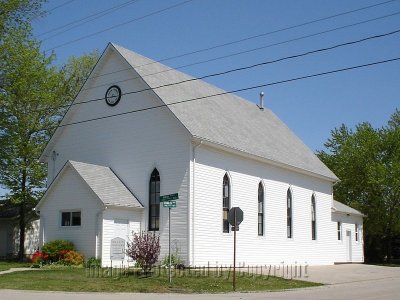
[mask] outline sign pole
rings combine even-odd
[[[233,290],[236,291],[236,237],[237,225],[236,214],[236,210],[234,210],[234,254],[233,277]]]
[[[167,208],[169,209],[169,281],[170,285],[172,284],[171,267],[171,207]]]

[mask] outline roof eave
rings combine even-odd
[[[340,181],[338,177],[331,177],[320,174],[307,170],[303,169],[287,164],[253,154],[247,152],[243,150],[230,147],[226,145],[205,139],[201,137],[193,136],[192,141],[196,143],[202,142],[205,145],[218,149],[228,152],[243,156],[244,157],[252,159],[266,163],[275,166],[279,167],[299,173],[315,177],[324,180],[329,181],[334,183]]]

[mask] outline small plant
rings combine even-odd
[[[75,266],[84,264],[84,256],[79,253],[73,250],[66,252],[63,257],[62,261],[64,265],[69,265],[69,266],[73,265]]]
[[[54,240],[44,244],[42,248],[42,252],[48,255],[48,260],[53,261],[51,262],[56,262],[63,259],[64,255],[69,251],[75,250],[75,248],[72,242],[64,240]]]
[[[134,260],[135,260],[138,265],[146,274],[152,269],[153,265],[157,262],[160,252],[160,245],[159,236],[154,233],[146,232],[144,231],[140,233],[133,233],[133,240],[131,243],[127,242],[127,249],[126,254]]]
[[[174,268],[182,269],[184,268],[184,264],[182,259],[177,255],[171,254],[171,266],[176,267]],[[169,257],[167,254],[162,261],[161,265],[167,267],[168,267],[170,263]]]
[[[101,259],[99,258],[91,257],[86,263],[86,267],[100,267],[101,265]]]

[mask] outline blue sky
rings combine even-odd
[[[385,0],[301,0],[191,0],[140,0],[135,1],[121,0],[51,0],[43,7],[51,13],[33,21],[34,35],[39,39],[49,38],[42,42],[42,50],[54,51],[56,58],[55,64],[62,65],[71,55],[78,56],[97,49],[101,52],[110,41],[155,60],[159,60],[277,30],[376,4],[385,2]],[[370,67],[237,93],[250,101],[257,102],[261,91],[265,93],[265,104],[295,132],[313,151],[323,149],[323,145],[330,136],[330,131],[343,123],[351,127],[363,121],[368,121],[376,127],[384,126],[390,116],[400,105],[400,61]],[[174,68],[184,65],[261,47],[265,49],[180,69],[184,72],[196,77],[284,57],[393,31],[400,29],[400,14],[306,38],[298,38],[400,12],[400,0],[319,22],[267,35],[177,59],[162,62]],[[400,57],[400,33],[394,35],[304,57],[268,65],[222,76],[207,78],[208,82],[228,91],[382,60]],[[47,31],[124,3],[124,7],[66,32],[55,31],[42,35]],[[100,34],[96,34],[113,26],[117,26]],[[65,3],[61,8],[52,9]],[[294,39],[298,41],[285,42]]]

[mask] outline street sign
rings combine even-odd
[[[238,207],[234,207],[230,209],[228,213],[228,221],[230,225],[235,226],[239,226],[240,224],[243,220],[243,211]],[[235,214],[236,216],[236,223],[235,220]]]
[[[171,194],[162,196],[159,197],[159,201],[162,202],[174,200],[178,199],[178,193],[173,193],[175,194]]]
[[[163,207],[166,208],[176,208],[176,201],[163,201],[162,204],[163,202]]]
[[[234,249],[233,254],[234,252],[233,265],[233,290],[236,291],[236,232],[239,231],[239,225],[243,220],[243,211],[238,207],[234,207],[229,210],[228,215],[228,221],[230,225],[232,225],[231,229],[234,233]]]

